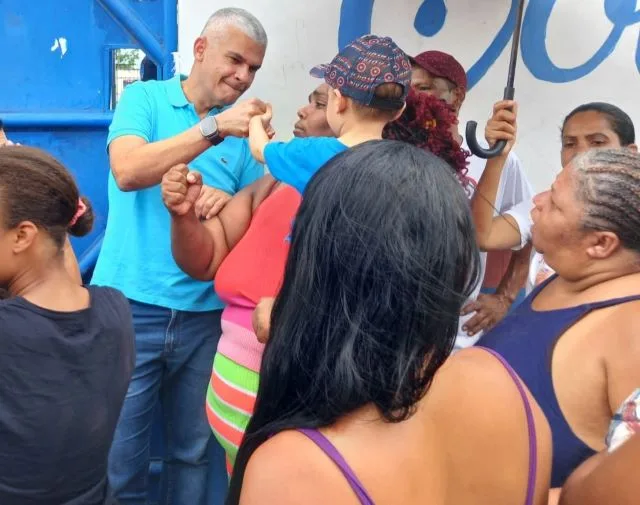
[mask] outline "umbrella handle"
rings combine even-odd
[[[484,148],[478,143],[476,134],[477,132],[477,121],[469,121],[466,125],[465,135],[468,147],[473,154],[478,157],[484,159],[492,158],[500,155],[506,146],[506,140],[498,140],[492,148],[486,149]],[[515,88],[511,86],[507,86],[504,91],[503,98],[505,100],[513,100],[515,93]]]

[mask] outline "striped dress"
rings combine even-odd
[[[281,185],[259,206],[246,233],[225,259],[218,270],[215,280],[215,288],[221,299],[227,304],[222,316],[222,334],[214,360],[212,374],[207,394],[206,409],[209,422],[215,436],[225,450],[227,458],[227,472],[231,474],[237,451],[250,418],[253,412],[259,381],[259,373],[264,345],[259,343],[252,327],[252,313],[261,298],[276,296],[281,284],[289,245],[291,225],[301,201],[301,197],[296,190],[288,186]]]

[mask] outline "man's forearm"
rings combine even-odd
[[[193,278],[205,281],[213,279],[215,272],[211,272],[211,266],[214,261],[215,251],[215,244],[210,232],[202,221],[198,219],[192,209],[192,211],[183,216],[172,216],[171,227],[172,252],[175,261],[182,270]]]
[[[202,136],[197,125],[184,132],[168,139],[140,145],[127,149],[120,144],[115,144],[119,141],[126,142],[128,138],[114,139],[110,149],[110,157],[111,165],[118,187],[124,191],[135,191],[159,184],[163,176],[171,167],[181,163],[188,163],[211,146],[210,142]]]
[[[530,259],[532,246],[529,242],[526,246],[517,251],[512,252],[511,258],[507,269],[501,281],[496,290],[496,294],[503,296],[513,303],[521,289],[524,287],[529,271]]]

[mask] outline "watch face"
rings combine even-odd
[[[214,137],[218,134],[217,127],[217,122],[213,116],[208,116],[202,120],[202,131],[204,136],[208,138]]]

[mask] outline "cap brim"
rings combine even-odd
[[[309,72],[312,77],[323,79],[324,78],[329,67],[329,65],[327,64],[323,64],[313,67]]]

